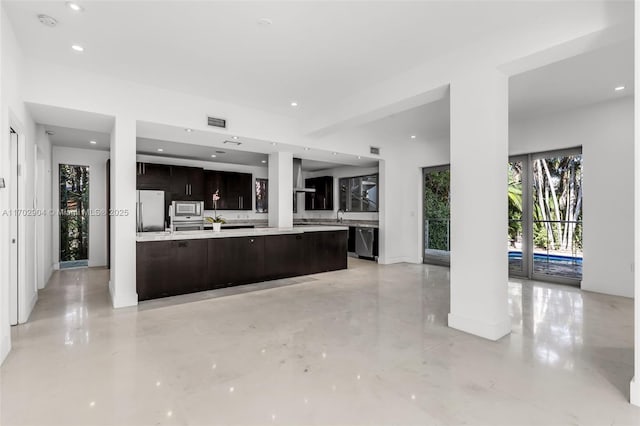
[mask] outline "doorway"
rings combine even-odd
[[[533,154],[510,158],[509,165],[509,184],[508,189],[509,211],[508,245],[509,249],[509,274],[515,276],[574,285],[581,285],[583,263],[582,240],[583,223],[582,219],[583,173],[581,148]]]
[[[20,301],[19,280],[19,230],[19,191],[20,185],[19,181],[20,177],[19,156],[19,140],[18,133],[12,128],[10,128],[10,175],[9,180],[10,232],[9,274],[10,278],[10,325],[17,325],[19,320],[19,305]]]
[[[423,218],[424,240],[423,263],[450,266],[450,165],[423,168],[423,195],[424,199]]]
[[[89,166],[59,164],[60,218],[60,268],[88,267],[89,252],[88,254],[89,234]]]

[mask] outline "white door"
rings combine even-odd
[[[10,324],[14,325],[18,324],[18,265],[18,178],[19,174],[18,159],[18,136],[16,132],[11,131],[10,138],[10,149],[11,153],[10,162],[10,173],[8,185],[10,192],[10,207],[11,211],[10,222],[10,319]]]

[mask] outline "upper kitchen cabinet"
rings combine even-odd
[[[171,166],[170,189],[173,200],[182,201],[203,201],[205,196],[204,191],[204,172],[202,168],[178,166]]]
[[[137,189],[157,190],[167,190],[168,188],[171,177],[171,166],[162,164],[158,164],[139,162],[136,165],[136,175],[137,173],[136,186]]]
[[[305,194],[305,210],[333,210],[333,176],[322,176],[324,177],[309,178],[305,180],[305,188],[315,188],[315,193],[310,192]]]
[[[207,170],[205,173],[205,209],[210,210],[214,209],[212,198],[213,194],[218,190],[220,198],[217,203],[217,210],[251,210],[253,199],[253,179],[251,174],[245,173],[215,171]]]

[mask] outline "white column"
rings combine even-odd
[[[112,303],[115,308],[137,305],[138,300],[136,288],[136,177],[136,121],[128,117],[117,116],[111,136],[111,165],[110,186],[111,210],[115,213],[111,217],[111,235],[110,278],[109,287]]]
[[[269,155],[269,169],[268,174],[269,178],[268,189],[268,215],[269,227],[274,227],[287,228],[293,226],[293,155],[289,152],[276,152]]]
[[[451,132],[451,266],[450,270],[451,298],[448,322],[450,327],[489,339],[496,340],[510,333],[511,328],[508,310],[507,207],[508,121],[508,78],[503,74],[493,69],[481,70],[475,69],[451,82],[450,90]]]
[[[635,405],[640,406],[640,144],[638,131],[640,124],[640,102],[636,94],[634,101],[635,106],[634,155],[634,206],[635,210],[634,219],[634,282],[635,286],[634,311],[635,334],[634,345],[634,377],[630,384],[630,402]],[[635,5],[635,85],[636,89],[640,83],[640,1],[636,0]]]

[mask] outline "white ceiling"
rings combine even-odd
[[[163,157],[168,157],[204,161],[214,163],[237,164],[258,167],[268,167],[269,154],[235,150],[227,147],[216,147],[142,138],[137,138],[137,153],[142,154]],[[308,171],[314,171],[332,168],[342,165],[337,163],[305,159],[303,162],[303,170]],[[164,149],[162,152],[157,152],[158,148]],[[210,157],[213,153],[217,156],[214,158]],[[370,165],[363,163],[363,167]],[[261,163],[265,161],[268,163]]]
[[[52,145],[59,146],[86,149],[93,149],[106,151],[110,150],[110,134],[81,129],[48,125],[44,125],[45,130],[54,133],[49,136]],[[95,141],[97,144],[93,144],[89,141]]]
[[[510,80],[509,90],[510,94],[510,119],[519,120],[536,115],[548,114],[634,94],[634,51],[633,40],[627,42],[583,54],[514,76]],[[625,86],[625,90],[617,92],[613,89],[618,86]]]
[[[242,1],[78,1],[86,9],[81,13],[72,12],[63,1],[26,1],[4,0],[3,4],[25,53],[30,57],[125,79],[298,117],[331,108],[336,101],[357,93],[372,85],[460,47],[496,33],[519,31],[525,33],[541,27],[556,28],[574,20],[619,20],[627,9],[618,6],[621,2],[589,1],[466,1],[368,2],[302,1],[298,2]],[[44,27],[35,17],[40,13],[50,14],[60,22],[56,28]],[[86,51],[80,55],[69,48],[74,43],[83,45]],[[274,24],[267,26],[257,24],[260,18],[270,18]],[[294,109],[288,105],[294,99],[301,105]]]

